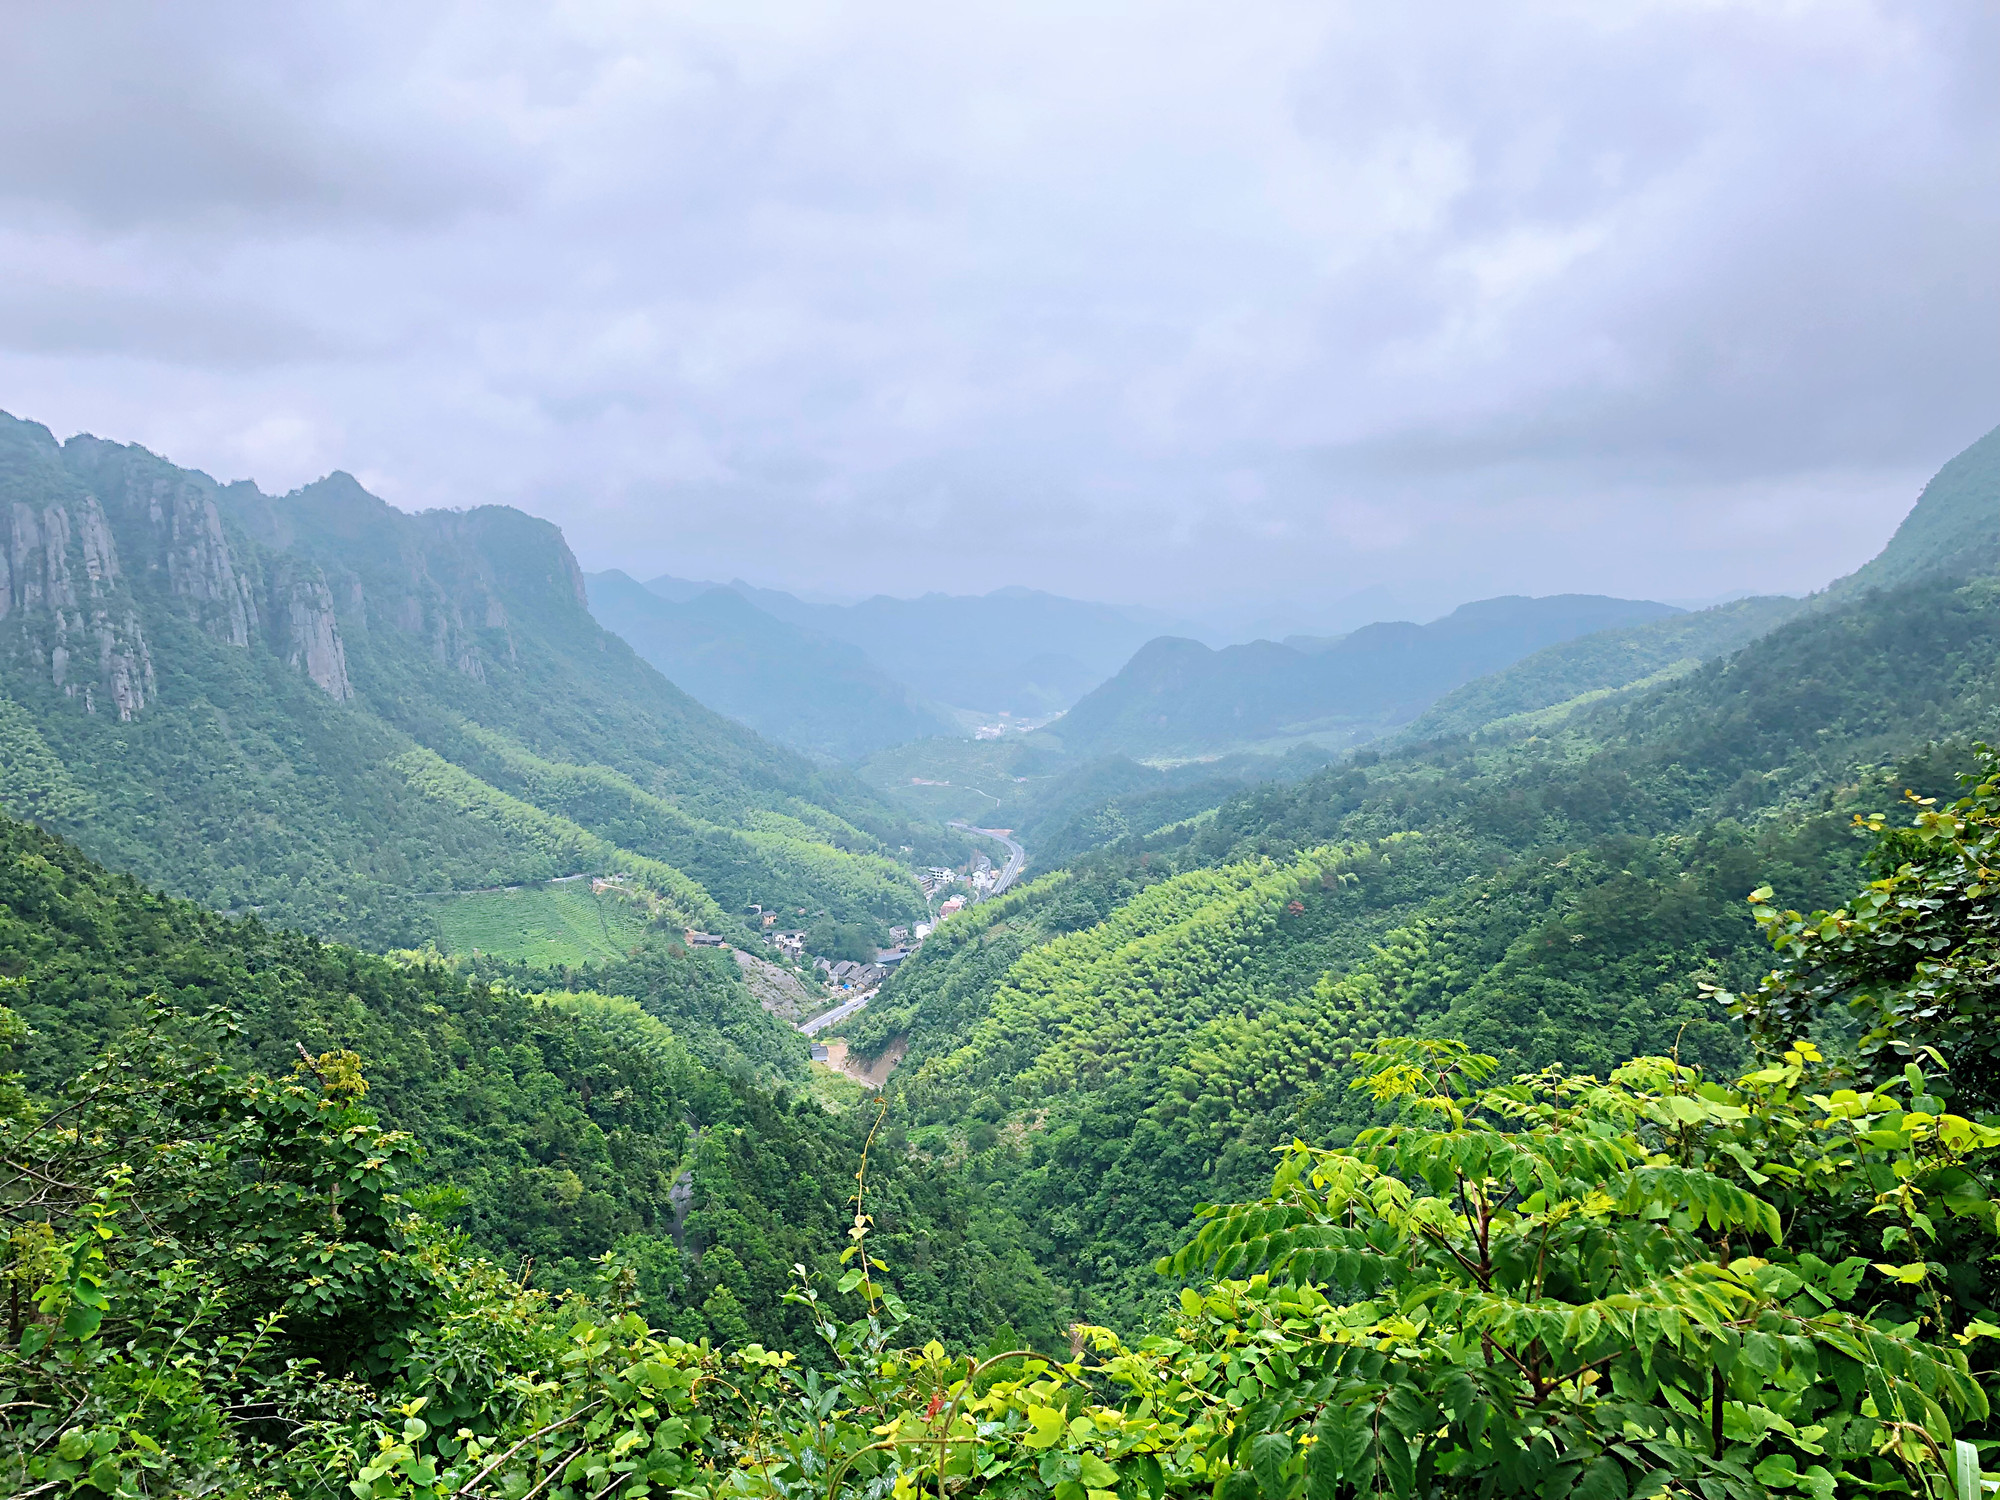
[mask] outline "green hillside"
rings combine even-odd
[[[1741,1035],[1700,988],[1751,986],[1770,960],[1742,898],[1760,883],[1801,909],[1834,903],[1862,874],[1850,813],[1888,809],[1904,787],[1947,795],[1971,760],[1963,741],[2000,723],[2000,586],[1984,581],[1949,589],[1921,583],[1795,618],[1737,653],[1633,699],[1579,711],[1553,733],[1417,746],[1240,792],[1199,820],[1122,840],[996,905],[959,916],[899,972],[848,1035],[864,1053],[902,1037],[910,1050],[892,1085],[912,1121],[972,1146],[970,1120],[991,1125],[988,1173],[1084,1309],[1123,1327],[1160,1305],[1147,1266],[1186,1230],[1186,1203],[1253,1191],[1272,1141],[1363,1124],[1340,1084],[1350,1052],[1378,1032],[1411,1029],[1467,1039],[1517,1069],[1557,1062],[1599,1071],[1632,1053],[1671,1049],[1720,1071],[1746,1061]]]
[[[1877,880],[1839,914],[1752,907],[1787,961],[1731,1007],[1752,1021],[1760,1065],[1717,1003],[1689,879],[1732,878],[1727,839],[1578,850],[1541,872],[1499,871],[1388,934],[1351,970],[1273,1004],[1262,957],[1320,894],[1361,902],[1427,870],[1420,836],[1145,879],[1108,917],[1021,953],[966,1044],[924,1073],[989,1095],[961,1137],[840,1115],[702,1066],[648,1007],[596,990],[528,995],[221,918],[106,874],[45,833],[0,819],[0,1039],[29,1069],[0,1081],[0,1140],[15,1174],[5,1198],[9,1338],[0,1344],[0,1474],[13,1493],[558,1497],[871,1497],[957,1493],[1106,1500],[1403,1495],[1815,1497],[1979,1494],[1985,1475],[2000,1137],[1989,1060],[1991,995],[1966,959],[1989,960],[2000,844],[2000,756],[1967,800],[1870,833]],[[1087,879],[1060,874],[940,930],[940,963],[962,962],[1031,911],[1095,905]],[[1380,1036],[1486,984],[1442,1021],[1495,1025],[1512,1049],[1584,1046],[1587,1063],[1508,1078],[1509,1060],[1448,1037]],[[1669,1004],[1638,1035],[1687,1016],[1670,1049],[1627,1058],[1613,996],[1637,960]],[[1534,1037],[1521,1025],[1562,971],[1601,1008]],[[1148,1335],[1074,1321],[1063,1278],[1087,1313],[1152,1314]],[[56,1101],[64,1053],[84,1070]]]
[[[1883,551],[1854,573],[1832,584],[1827,592],[1833,598],[1846,598],[1868,589],[1894,587],[1925,576],[1963,576],[2000,571],[2000,428],[1995,428],[1954,458],[1930,481]]]
[[[1692,668],[1733,652],[1804,608],[1800,601],[1779,597],[1760,597],[1587,635],[1546,648],[1448,693],[1400,733],[1400,738],[1415,739],[1474,732],[1525,715],[1580,705],[1581,700]]]
[[[806,1073],[804,1041],[755,1005],[728,957],[679,949],[578,973],[581,992],[544,994],[474,979],[438,963],[398,964],[251,920],[231,921],[105,871],[53,836],[0,817],[0,958],[11,1008],[30,1029],[13,1054],[35,1096],[54,1099],[104,1044],[140,1026],[154,1037],[205,1032],[191,1019],[227,1009],[236,1028],[219,1039],[232,1062],[282,1076],[294,1072],[300,1045],[315,1056],[351,1050],[365,1061],[369,1103],[385,1124],[419,1133],[426,1151],[412,1186],[431,1190],[431,1211],[468,1232],[476,1244],[550,1287],[589,1282],[593,1258],[614,1248],[642,1268],[648,1316],[691,1337],[799,1339],[807,1326],[780,1298],[795,1260],[831,1261],[866,1123],[829,1114],[796,1092]],[[910,1276],[903,1290],[931,1327],[961,1337],[1054,1316],[1049,1287],[1000,1240],[974,1248],[953,1183],[928,1179],[916,1161],[885,1161],[875,1183]],[[692,1195],[679,1225],[669,1189],[684,1174]],[[190,1020],[160,1021],[162,1005]]]
[[[1430,624],[1377,623],[1305,649],[1263,640],[1214,651],[1197,641],[1164,637],[1149,642],[1113,677],[1098,686],[1038,736],[1076,757],[1121,753],[1137,757],[1186,758],[1257,747],[1272,752],[1306,740],[1338,748],[1371,740],[1407,722],[1450,690],[1561,641],[1679,614],[1669,605],[1588,595],[1561,595],[1535,599],[1508,596],[1469,604]]]
[[[690,700],[589,617],[578,568],[554,527],[502,507],[405,516],[340,474],[280,498],[179,468],[143,450],[81,437],[60,445],[41,427],[0,415],[0,486],[11,528],[0,604],[0,805],[68,836],[106,861],[209,905],[391,947],[440,942],[435,893],[631,869],[688,924],[715,925],[755,904],[825,910],[842,918],[904,918],[922,908],[906,862],[951,855],[957,839],[913,825],[846,774],[817,767]]]
[[[446,952],[487,955],[534,965],[572,968],[624,957],[650,937],[648,918],[634,903],[610,894],[593,895],[587,880],[459,895],[438,902],[432,919]]]

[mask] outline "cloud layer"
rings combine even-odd
[[[508,501],[560,522],[587,565],[723,575],[833,592],[983,589],[1010,582],[1227,615],[1291,600],[1309,614],[1371,587],[1424,612],[1487,593],[1585,590],[1679,598],[1817,586],[1879,547],[1929,471],[2000,419],[2000,22],[1983,2],[1335,5],[760,5],[718,5],[10,7],[0,65],[0,405],[58,428],[136,439],[181,461],[282,489],[342,466],[406,508]]]

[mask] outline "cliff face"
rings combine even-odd
[[[267,496],[247,482],[223,486],[139,448],[81,436],[59,445],[45,428],[0,413],[0,661],[7,671],[49,683],[87,712],[132,720],[157,697],[160,614],[191,624],[218,644],[247,653],[271,652],[338,703],[356,699],[368,669],[351,658],[350,637],[369,641],[368,664],[386,670],[411,649],[470,684],[483,685],[520,668],[517,614],[543,626],[577,628],[589,623],[582,574],[556,528],[502,507],[406,516],[340,472],[286,496]]]
[[[6,624],[0,654],[9,669],[46,682],[91,715],[103,711],[129,722],[156,692],[156,678],[139,606],[126,583],[113,528],[94,494],[62,481],[55,448],[44,429],[34,429],[25,451],[0,468],[6,544],[0,550],[0,621]]]
[[[354,697],[331,590],[319,567],[287,559],[281,566],[273,597],[282,630],[280,646],[289,665],[303,670],[310,679],[337,702],[345,702]]]
[[[855,830],[880,821],[890,846],[918,841],[859,786],[817,769],[690,700],[590,618],[577,565],[556,528],[501,506],[408,516],[340,473],[282,497],[180,468],[143,449],[81,436],[59,444],[44,428],[0,414],[0,809],[39,819],[106,861],[209,906],[401,948],[438,938],[432,894],[569,873],[557,855],[585,835],[684,870],[667,885],[713,880],[730,905],[906,902],[878,868],[810,835],[822,822],[858,849],[880,836]],[[778,853],[738,835],[775,813],[800,833]],[[598,779],[546,779],[556,767],[596,767]]]

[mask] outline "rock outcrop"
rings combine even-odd
[[[279,569],[274,611],[284,632],[280,647],[290,665],[303,669],[309,678],[336,701],[347,702],[354,697],[331,590],[320,567],[289,560]]]
[[[117,547],[109,524],[96,498],[87,492],[40,507],[17,501],[8,508],[6,545],[0,549],[0,620],[17,619],[16,652],[26,656],[31,670],[47,672],[51,684],[95,714],[101,702],[122,720],[133,719],[156,692],[154,669],[138,611],[122,582]]]

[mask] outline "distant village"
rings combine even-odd
[[[919,922],[913,925],[889,927],[890,947],[876,949],[872,961],[832,960],[822,956],[810,959],[813,974],[832,991],[867,992],[883,983],[900,963],[918,949],[934,928],[931,922]],[[918,880],[928,901],[937,902],[936,920],[940,921],[992,894],[1002,877],[985,854],[976,854],[964,872],[942,867],[927,868]],[[804,966],[808,959],[805,929],[780,929],[781,913],[754,907],[751,914],[761,919],[765,940],[788,964]],[[730,941],[722,935],[687,928],[684,938],[693,947],[730,947]]]

